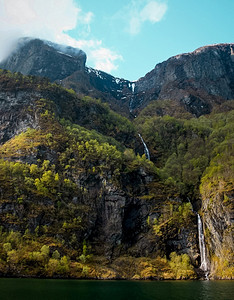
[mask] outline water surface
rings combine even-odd
[[[230,281],[139,281],[97,281],[75,280],[57,280],[35,279],[10,279],[2,278],[0,281],[0,299],[9,300],[65,300],[108,300],[176,300],[234,300],[234,282]]]

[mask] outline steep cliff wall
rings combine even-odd
[[[220,44],[202,47],[190,53],[178,55],[170,58],[168,60],[156,65],[153,70],[135,82],[133,82],[123,79],[114,77],[104,72],[90,68],[85,67],[86,57],[85,53],[81,50],[36,39],[23,38],[19,41],[17,49],[3,62],[0,63],[0,67],[16,72],[21,72],[26,75],[34,75],[46,77],[53,81],[57,81],[65,87],[74,89],[78,94],[89,95],[93,97],[102,99],[102,101],[109,102],[113,109],[125,115],[135,115],[151,101],[159,99],[164,100],[172,100],[177,102],[177,106],[181,106],[193,115],[198,116],[210,113],[215,105],[220,105],[224,100],[234,99],[234,44]]]
[[[19,40],[17,47],[9,57],[5,61],[1,62],[0,67],[14,72],[20,72],[25,75],[34,75],[48,78],[52,81],[56,80],[60,80],[70,75],[74,72],[78,70],[84,70],[85,66],[86,58],[86,54],[81,50],[70,47],[54,44],[53,43],[37,39],[23,38]]]
[[[149,101],[157,99],[172,99],[177,101],[183,105],[188,111],[197,116],[204,114],[210,113],[214,104],[230,99],[234,99],[234,44],[219,44],[200,48],[191,53],[183,54],[175,56],[160,64],[156,65],[155,69],[150,72],[136,82],[134,97],[132,108],[136,109],[146,105]]]
[[[227,140],[223,145],[226,149],[222,155],[218,154],[211,162],[210,166],[206,171],[202,179],[201,190],[202,202],[202,206],[201,210],[203,215],[203,219],[205,230],[205,236],[208,255],[208,259],[210,260],[210,274],[212,278],[217,278],[226,279],[233,278],[234,270],[234,242],[233,238],[234,226],[234,197],[233,174],[233,153],[230,147],[232,142]]]
[[[144,157],[135,154],[132,149],[125,149],[137,138],[141,142],[130,121],[116,114],[100,102],[87,98],[80,98],[74,93],[40,78],[1,71],[0,76],[1,99],[0,122],[1,135],[0,146],[0,225],[4,233],[0,245],[0,255],[4,262],[0,267],[2,274],[26,274],[26,269],[20,269],[19,258],[27,253],[28,257],[24,262],[24,268],[34,259],[31,249],[26,249],[24,254],[17,245],[31,236],[37,240],[39,248],[41,238],[45,246],[70,257],[73,263],[82,254],[82,245],[84,241],[91,247],[90,252],[98,258],[104,257],[108,265],[117,260],[117,264],[115,268],[119,268],[121,263],[125,264],[124,269],[128,270],[128,258],[135,263],[139,257],[145,257],[149,264],[158,257],[165,256],[169,259],[171,253],[175,251],[179,255],[189,254],[185,257],[186,267],[191,274],[175,275],[171,273],[167,278],[195,276],[190,265],[190,258],[194,265],[198,267],[198,255],[196,219],[190,207],[184,210],[184,204],[175,191],[171,198],[173,204],[170,208],[167,191],[162,183],[157,186],[159,177],[153,163]],[[150,183],[155,183],[159,195],[146,198],[151,189]],[[151,274],[138,276],[143,278],[158,277],[158,268],[151,267]],[[12,264],[7,262],[7,257],[15,253],[19,260],[12,260]],[[10,236],[12,229],[19,238],[13,242]],[[155,228],[157,219],[160,219],[159,230]],[[168,259],[161,260],[170,269]],[[131,278],[128,272],[121,278]],[[125,260],[120,263],[118,259],[124,256]],[[47,272],[47,265],[43,265],[44,272]],[[142,272],[147,268],[142,263]]]
[[[104,72],[85,67],[86,59],[86,54],[81,50],[63,45],[59,45],[51,42],[38,39],[28,38],[21,38],[18,42],[16,49],[10,54],[8,58],[0,63],[0,68],[9,70],[13,72],[20,72],[25,75],[34,75],[49,78],[52,82],[55,81],[65,87],[74,89],[78,94],[100,98],[104,101],[110,103],[113,109],[123,112],[122,114],[128,115],[128,108],[132,92],[132,83],[126,80],[114,77]]]
[[[231,159],[233,152],[233,101],[222,102],[233,97],[233,45],[219,45],[202,48],[193,53],[175,57],[159,65],[145,77],[134,83],[85,67],[85,55],[71,48],[62,53],[55,45],[37,40],[30,40],[22,46],[33,57],[31,62],[23,57],[23,52],[17,52],[6,62],[15,68],[22,68],[25,61],[25,72],[36,72],[37,58],[49,59],[48,63],[53,61],[50,56],[57,55],[61,61],[57,69],[53,62],[48,71],[42,61],[44,75],[59,83],[55,85],[42,78],[0,70],[0,224],[4,232],[0,245],[0,257],[4,262],[0,268],[2,274],[20,274],[20,259],[25,257],[25,253],[20,252],[21,247],[29,238],[38,240],[37,250],[44,245],[71,258],[71,270],[76,263],[77,257],[84,263],[81,268],[88,268],[84,260],[88,259],[86,245],[98,261],[104,259],[99,265],[113,266],[118,272],[108,270],[110,277],[134,278],[195,278],[192,266],[199,267],[200,259],[198,243],[197,220],[188,197],[197,210],[201,209],[210,268],[211,278],[231,278],[233,274],[233,164]],[[124,113],[129,107],[133,113],[153,99],[164,99],[152,105],[132,122],[110,110],[108,106],[92,98],[81,96],[87,92],[109,101]],[[48,277],[48,262],[55,263],[52,252],[47,255],[46,265],[42,257],[37,260],[35,253],[25,249],[28,256],[23,267],[34,264],[33,275],[39,263]],[[138,133],[143,137],[149,149],[151,161],[137,152],[143,154],[143,144]],[[20,247],[11,236],[10,230],[18,232],[22,239]],[[217,111],[206,117],[191,119],[191,114],[198,116],[210,112],[215,105]],[[171,110],[182,119],[169,117]],[[64,89],[61,85],[72,87],[76,92]],[[83,271],[73,273],[82,278]],[[41,51],[39,57],[34,53],[37,48]],[[169,96],[176,100],[165,101]],[[57,265],[65,262],[56,260]],[[99,278],[106,271],[100,271]],[[164,271],[160,274],[159,265]],[[60,274],[58,270],[51,273]],[[74,70],[70,64],[76,65]]]

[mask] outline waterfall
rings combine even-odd
[[[133,109],[132,105],[133,106],[134,99],[135,87],[136,86],[135,82],[131,82],[133,83],[129,83],[129,87],[131,87],[131,97],[129,105],[129,109],[130,113],[132,113]]]
[[[205,241],[204,237],[202,221],[200,216],[201,215],[197,214],[198,218],[198,227],[199,245],[201,260],[201,262],[200,269],[204,271],[206,279],[210,279],[208,277],[208,262],[206,254]]]
[[[149,150],[141,135],[139,133],[138,135],[140,138],[144,146],[144,152],[146,156],[147,159],[150,160],[150,155]]]

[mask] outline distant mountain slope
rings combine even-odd
[[[21,38],[16,49],[12,52],[6,60],[0,63],[0,68],[9,70],[13,72],[20,72],[25,75],[34,75],[48,78],[53,82],[55,81],[65,87],[74,89],[78,93],[82,95],[88,95],[96,98],[100,98],[104,101],[109,103],[115,110],[120,111],[124,114],[128,114],[128,108],[132,93],[132,83],[126,80],[114,77],[104,72],[85,67],[86,59],[86,55],[82,50],[52,43],[51,42],[38,39],[26,38]]]
[[[49,78],[51,81],[60,80],[70,75],[74,72],[78,70],[84,70],[85,66],[86,58],[86,54],[81,50],[56,44],[38,39],[24,38],[20,38],[17,47],[9,57],[5,61],[1,63],[1,68],[9,70],[13,72],[20,72],[25,75],[34,75]]]
[[[38,119],[35,112],[35,103],[42,99],[48,99],[53,101],[53,109],[59,118],[64,118],[74,123],[85,127],[90,130],[96,130],[101,133],[119,140],[128,147],[131,143],[135,144],[135,139],[136,133],[134,128],[130,121],[110,110],[109,106],[89,97],[83,97],[79,96],[72,90],[68,90],[56,84],[52,84],[47,80],[43,78],[32,76],[24,76],[18,72],[13,74],[8,71],[0,70],[0,144],[7,141],[15,135],[20,133],[31,127],[38,128]]]
[[[185,54],[177,55],[158,65],[150,72],[136,82],[134,102],[132,108],[134,109],[143,107],[152,100],[161,99],[167,99],[176,100],[186,108],[186,110],[197,116],[203,115],[211,112],[212,108],[215,103],[220,104],[225,100],[234,99],[234,44],[217,44],[219,45],[206,46],[198,49],[193,52]]]
[[[65,87],[74,89],[79,94],[92,96],[110,104],[111,108],[120,113],[126,116],[130,114],[134,115],[141,111],[151,100],[171,100],[176,101],[177,105],[181,107],[193,115],[198,116],[210,113],[215,105],[220,105],[225,100],[234,99],[234,44],[220,44],[202,47],[190,53],[175,56],[155,66],[153,70],[135,82],[113,77],[107,73],[86,67],[86,54],[81,50],[72,48],[37,39],[22,38],[20,41],[17,49],[4,61],[0,63],[0,68],[7,69],[14,72],[21,72],[26,75],[34,75],[47,77],[52,81],[58,82]]]

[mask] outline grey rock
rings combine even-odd
[[[151,100],[164,99],[172,99],[185,106],[188,111],[197,116],[208,113],[212,110],[212,106],[225,100],[234,99],[234,44],[219,44],[200,48],[191,53],[183,54],[172,57],[156,66],[151,72],[147,73],[144,77],[139,79],[135,84],[135,91],[132,103],[132,108],[136,110],[147,105]]]
[[[211,277],[215,271],[216,266],[213,260],[214,255],[219,258],[224,259],[224,255],[228,253],[234,253],[234,238],[233,233],[234,219],[233,192],[229,192],[228,195],[229,200],[225,201],[224,194],[217,189],[215,193],[211,194],[207,193],[206,197],[203,197],[202,207],[204,227],[205,229],[205,238],[208,252],[211,263]],[[222,183],[220,183],[220,190],[222,190]]]
[[[84,70],[85,66],[86,58],[86,54],[81,50],[70,47],[59,45],[49,42],[38,39],[23,38],[19,40],[17,48],[7,59],[0,64],[0,68],[9,70],[13,72],[20,72],[25,75],[34,75],[48,78],[53,81],[58,80],[65,78],[73,73],[78,70]]]
[[[234,44],[220,44],[202,47],[190,53],[183,54],[172,57],[165,61],[156,65],[154,69],[135,82],[133,82],[120,78],[116,78],[104,72],[90,68],[85,66],[86,60],[86,54],[81,50],[56,44],[49,42],[36,39],[22,38],[14,52],[4,61],[0,63],[0,68],[4,68],[14,72],[20,72],[26,75],[34,75],[48,77],[51,81],[55,81],[67,88],[72,88],[79,94],[87,95],[101,99],[105,102],[109,102],[111,108],[125,115],[136,115],[138,111],[145,107],[151,100],[173,100],[184,107],[189,112],[197,117],[211,112],[214,105],[219,105],[225,100],[234,99]]]

